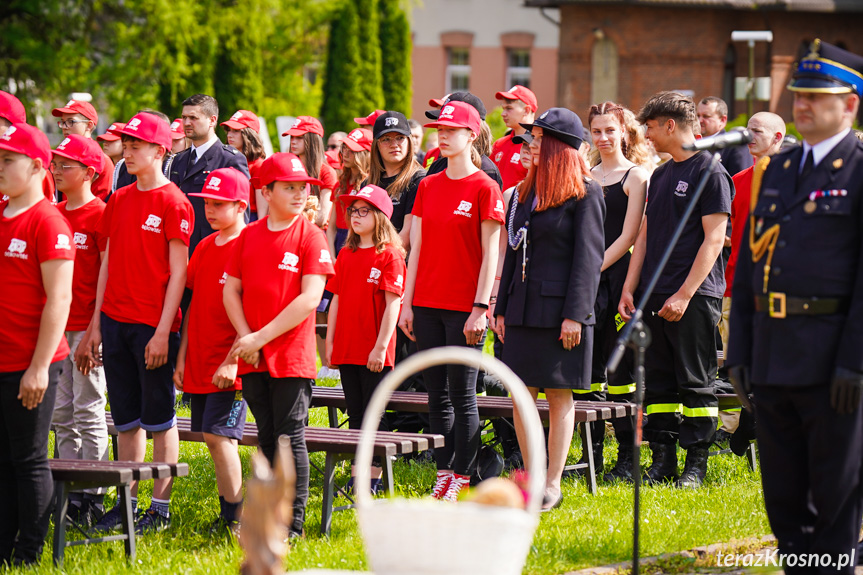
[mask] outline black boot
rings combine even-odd
[[[634,464],[633,455],[633,449],[631,437],[629,441],[618,442],[618,452],[616,464],[612,470],[603,476],[604,482],[624,481],[631,484],[634,480],[633,475],[633,468]]]
[[[677,459],[676,444],[667,444],[651,443],[652,459],[652,464],[645,473],[642,479],[643,483],[653,485],[665,482],[674,481],[677,477]]]
[[[707,470],[707,464],[709,453],[707,448],[689,448],[687,452],[684,469],[682,474],[676,483],[677,487],[689,489],[694,489],[699,487],[703,484]]]

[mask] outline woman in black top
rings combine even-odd
[[[612,102],[591,106],[588,118],[590,133],[595,148],[596,164],[591,171],[591,176],[602,185],[606,206],[605,233],[605,251],[595,309],[596,321],[591,390],[579,395],[579,399],[598,400],[630,401],[634,392],[634,376],[631,354],[627,353],[621,366],[609,380],[605,367],[615,344],[622,321],[616,313],[630,258],[630,250],[638,234],[644,211],[648,172],[628,158],[640,156],[640,148],[646,148],[643,142],[627,138],[626,109]],[[612,421],[619,444],[617,464],[604,478],[608,481],[616,479],[632,481],[632,422],[627,417]],[[592,436],[595,468],[602,471],[604,425],[594,425]]]
[[[543,510],[549,510],[559,505],[562,498],[560,482],[574,427],[573,389],[589,389],[593,346],[594,305],[604,253],[603,224],[605,209],[600,186],[588,176],[586,164],[578,152],[582,139],[582,123],[576,114],[564,108],[553,108],[542,114],[533,124],[523,124],[532,133],[531,152],[533,163],[518,196],[514,195],[508,220],[509,243],[502,272],[496,308],[496,332],[504,343],[502,358],[525,383],[535,398],[543,387],[550,405],[547,479]],[[522,418],[516,408],[514,418],[523,454],[534,458],[538,454],[525,454]]]

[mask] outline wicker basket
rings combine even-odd
[[[357,478],[355,490],[359,523],[370,565],[376,575],[515,575],[521,573],[538,523],[538,514],[545,483],[545,446],[541,423],[532,398],[519,378],[504,364],[475,350],[459,347],[441,347],[415,354],[401,363],[384,378],[373,395],[365,414],[356,460]],[[465,503],[449,504],[429,499],[373,499],[370,495],[370,469],[374,435],[391,394],[409,376],[429,367],[446,364],[460,364],[477,367],[499,377],[522,415],[527,435],[529,459],[529,494],[526,510]]]

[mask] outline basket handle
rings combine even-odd
[[[481,369],[498,377],[506,390],[511,394],[514,404],[518,409],[526,430],[529,458],[529,466],[527,511],[532,514],[537,513],[541,504],[545,483],[545,440],[540,419],[533,399],[524,384],[512,370],[498,359],[467,347],[446,346],[427,350],[411,355],[394,368],[378,385],[365,411],[355,464],[357,468],[355,490],[358,509],[369,505],[373,502],[370,492],[370,468],[372,460],[373,443],[379,424],[393,391],[410,376],[430,367],[451,364],[460,364]]]

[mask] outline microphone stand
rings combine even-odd
[[[642,434],[644,387],[645,370],[644,363],[646,350],[652,341],[650,331],[643,321],[644,310],[683,232],[684,227],[693,213],[710,177],[720,162],[720,153],[715,152],[707,169],[699,182],[673,235],[647,286],[642,293],[639,303],[630,320],[622,330],[607,366],[609,373],[615,373],[627,347],[631,348],[634,352],[636,390],[635,395],[636,412],[633,433],[633,473],[634,477],[633,510],[633,542],[632,575],[639,575],[640,504],[641,467],[640,462],[640,450]]]

